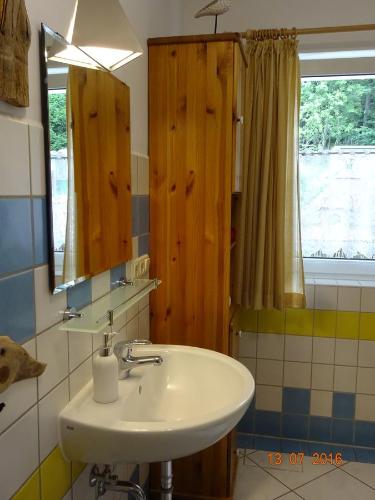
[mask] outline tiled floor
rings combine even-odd
[[[262,451],[238,449],[239,458],[234,500],[272,500],[276,499],[291,500],[305,499],[310,500],[375,500],[375,464],[352,462],[344,462],[339,466],[327,464],[323,465],[314,465],[312,457],[308,456],[303,457],[303,463],[296,465],[289,464],[289,454],[282,454],[281,465],[269,464],[269,451]]]

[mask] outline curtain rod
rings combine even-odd
[[[325,27],[311,28],[289,29],[285,29],[285,34],[308,35],[323,34],[336,33],[351,32],[366,31],[370,31],[375,30],[375,24],[366,24],[362,25],[349,25],[343,26]],[[252,31],[259,31],[257,30],[247,30],[246,32],[242,32],[241,34],[243,38],[249,38]]]

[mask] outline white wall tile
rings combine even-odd
[[[289,362],[285,361],[284,368],[284,386],[288,387],[301,388],[311,388],[311,363]]]
[[[142,339],[149,339],[150,337],[150,320],[149,307],[146,307],[139,315],[139,338]]]
[[[129,340],[137,338],[139,338],[139,325],[138,316],[137,316],[127,323],[127,337]]]
[[[282,412],[282,387],[267,386],[258,384],[256,387],[256,409],[260,410],[275,411]]]
[[[257,362],[256,358],[247,358],[249,357],[241,358],[240,356],[239,361],[245,366],[246,366],[252,375],[255,381],[256,375],[256,364]]]
[[[375,420],[375,396],[371,395],[367,395],[357,394],[356,399],[356,404],[355,419],[360,420],[372,421],[373,423]]]
[[[132,195],[137,195],[138,193],[138,155],[133,153],[131,155],[131,189]]]
[[[239,338],[239,355],[242,357],[256,357],[257,353],[257,343],[258,333],[244,332]]]
[[[133,237],[132,240],[132,258],[134,259],[138,257],[139,256],[138,245],[138,237]]]
[[[316,364],[312,364],[312,389],[328,390],[333,390],[334,372],[334,365]]]
[[[275,359],[282,360],[284,356],[284,335],[276,334],[262,334],[258,334],[257,349],[257,357],[260,358],[271,359]]]
[[[92,287],[92,301],[96,300],[108,293],[109,293],[110,289],[110,271],[107,271],[95,276],[91,279]]]
[[[314,309],[315,299],[315,286],[312,284],[306,284],[305,286],[306,304],[306,308],[309,309]]]
[[[138,159],[138,194],[141,195],[148,195],[149,193],[149,160],[148,158],[143,156],[139,156]]]
[[[375,368],[365,368],[359,367],[357,375],[357,392],[365,394],[375,394]],[[374,411],[375,413],[375,406]]]
[[[367,288],[362,288],[361,303],[361,311],[364,312],[375,312],[375,288],[369,288],[365,287]]]
[[[35,285],[35,303],[36,325],[36,332],[39,333],[62,321],[62,316],[61,312],[65,310],[67,306],[67,298],[65,290],[55,295],[52,295],[49,289],[48,266],[43,266],[35,269],[34,273]]]
[[[312,358],[312,336],[305,336],[285,335],[285,360],[290,361],[311,362]]]
[[[30,155],[31,181],[32,190],[31,191],[33,195],[46,195],[46,176],[44,156],[44,133],[42,125],[30,124],[29,127]]]
[[[334,379],[334,390],[340,392],[350,392],[354,393],[356,388],[356,384],[357,368],[355,367],[339,366],[335,366]]]
[[[324,310],[333,310],[337,309],[337,296],[338,292],[337,290],[337,286],[315,285],[315,309]]]
[[[359,311],[361,302],[361,289],[358,287],[344,287],[340,286],[338,289],[338,310],[345,311]]]
[[[311,415],[319,416],[332,417],[332,408],[333,392],[316,390],[311,390],[311,406],[310,411]]]
[[[0,158],[0,195],[30,195],[30,189],[29,147],[28,132],[28,125],[1,115],[0,116],[0,149],[1,153]]]
[[[258,385],[259,384],[282,386],[283,372],[283,361],[273,360],[257,359],[256,381]]]
[[[40,433],[39,437],[40,443],[40,458],[42,462],[55,447],[58,443],[58,430],[57,419],[59,414],[69,401],[69,389],[68,382],[66,379],[52,391],[39,401],[39,427]]]
[[[361,340],[359,341],[358,364],[359,366],[368,367],[375,367],[375,341],[365,341]]]
[[[335,362],[336,365],[353,366],[357,366],[358,350],[358,340],[340,339],[336,339]]]
[[[139,314],[139,307],[138,303],[127,310],[126,315],[126,324]]]
[[[38,456],[38,422],[37,407],[35,406],[30,410],[12,426],[0,436],[0,478],[1,498],[5,500],[11,498],[12,496],[30,476],[39,465]]]
[[[74,397],[92,378],[92,360],[93,359],[89,358],[70,374],[69,380],[70,390],[70,399],[74,398]]]
[[[33,378],[16,382],[9,387],[4,393],[0,394],[0,403],[5,403],[5,407],[0,414],[0,433],[30,408],[37,403],[37,379]],[[22,345],[30,355],[35,358],[36,356],[35,339],[31,340]]]
[[[148,294],[141,299],[140,299],[138,303],[139,307],[139,311],[141,312],[144,308],[149,306],[149,294]]]
[[[335,339],[331,338],[325,338],[313,337],[313,355],[312,359],[314,363],[334,364],[335,344]]]
[[[39,398],[41,398],[68,375],[69,370],[68,361],[68,334],[64,331],[58,331],[58,325],[37,336],[37,356],[39,361],[48,363],[45,372],[38,378]]]
[[[69,371],[72,371],[92,354],[92,335],[87,333],[69,333]]]

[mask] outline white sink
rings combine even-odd
[[[92,381],[78,393],[59,415],[59,427],[60,445],[66,458],[85,463],[111,464],[122,463],[145,463],[167,461],[189,455],[209,447],[232,430],[247,410],[253,396],[255,386],[253,377],[243,365],[228,356],[212,351],[193,347],[161,345],[148,345],[133,348],[134,355],[162,355],[163,363],[158,366],[149,365],[133,369],[129,378],[119,381],[119,400],[109,404],[97,404],[92,397],[93,390]]]

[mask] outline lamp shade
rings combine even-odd
[[[112,71],[124,65],[142,54],[143,50],[135,34],[123,9],[118,0],[78,0],[75,9],[67,37],[68,43],[78,48],[86,54],[102,67],[110,71]]]

